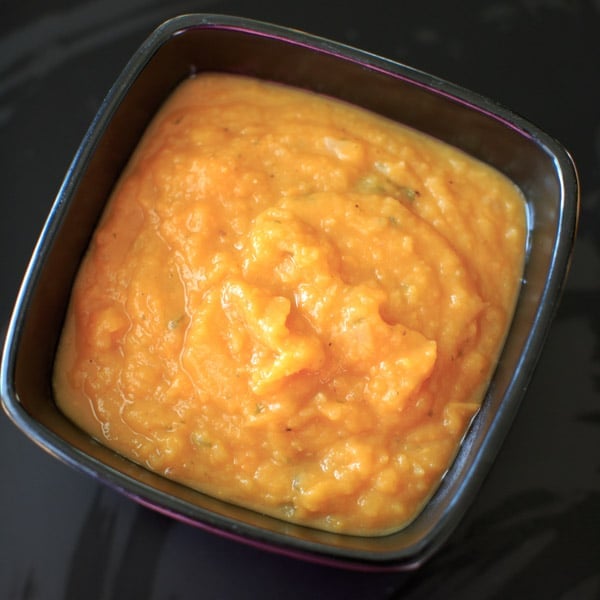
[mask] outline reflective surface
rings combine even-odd
[[[389,7],[388,3],[348,4],[341,13],[312,1],[292,6],[274,2],[118,2],[38,2],[4,7],[0,35],[0,163],[3,177],[1,254],[3,293],[0,303],[4,328],[23,271],[43,221],[71,159],[100,102],[133,51],[157,24],[172,15],[192,11],[225,12],[289,25],[367,49],[433,73],[497,99],[555,136],[570,149],[580,170],[583,190],[580,230],[572,271],[558,316],[519,415],[473,507],[445,547],[423,568],[411,574],[359,574],[311,565],[251,549],[161,517],[72,471],[34,446],[0,414],[0,597],[17,598],[194,598],[200,595],[233,598],[270,597],[401,598],[597,598],[600,594],[600,254],[600,62],[597,39],[600,29],[600,8],[596,2],[461,3],[460,14],[440,2],[423,2],[417,7]]]

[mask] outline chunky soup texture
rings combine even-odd
[[[155,117],[112,195],[78,274],[56,359],[54,381],[58,407],[92,436],[146,468],[209,494],[287,520],[327,530],[360,535],[378,535],[397,530],[412,520],[438,485],[482,399],[510,321],[520,281],[526,234],[524,200],[513,184],[495,170],[432,138],[339,101],[264,81],[210,73],[185,80]]]

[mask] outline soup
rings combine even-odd
[[[62,411],[97,440],[149,469],[205,493],[286,520],[326,530],[357,535],[382,535],[403,527],[415,517],[438,486],[480,404],[505,337],[520,284],[526,237],[524,199],[514,184],[494,169],[435,139],[364,110],[327,97],[265,81],[223,74],[202,74],[183,82],[156,115],[112,194],[77,276],[55,363],[55,398]]]

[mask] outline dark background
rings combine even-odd
[[[263,598],[550,599],[600,599],[600,0],[445,1],[333,2],[269,0],[240,1],[96,0],[77,2],[66,0],[0,1],[0,332],[4,331],[27,260],[65,172],[105,93],[137,46],[164,19],[190,11],[235,14],[288,25],[353,45],[438,75],[493,98],[529,119],[563,143],[573,155],[582,181],[582,212],[573,265],[562,303],[526,398],[499,456],[469,513],[444,548],[426,565],[413,573],[364,574],[320,567],[246,547],[157,515],[61,464],[31,443],[0,412],[0,599],[113,599]]]

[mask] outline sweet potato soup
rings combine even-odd
[[[524,199],[513,183],[491,168],[434,139],[353,106],[307,92],[248,78],[211,73],[186,80],[173,94],[151,124],[112,195],[78,274],[57,356],[54,378],[56,400],[65,414],[102,443],[151,470],[206,493],[287,520],[327,530],[360,535],[381,535],[400,528],[412,520],[437,487],[482,399],[509,324],[521,278],[526,234]]]

